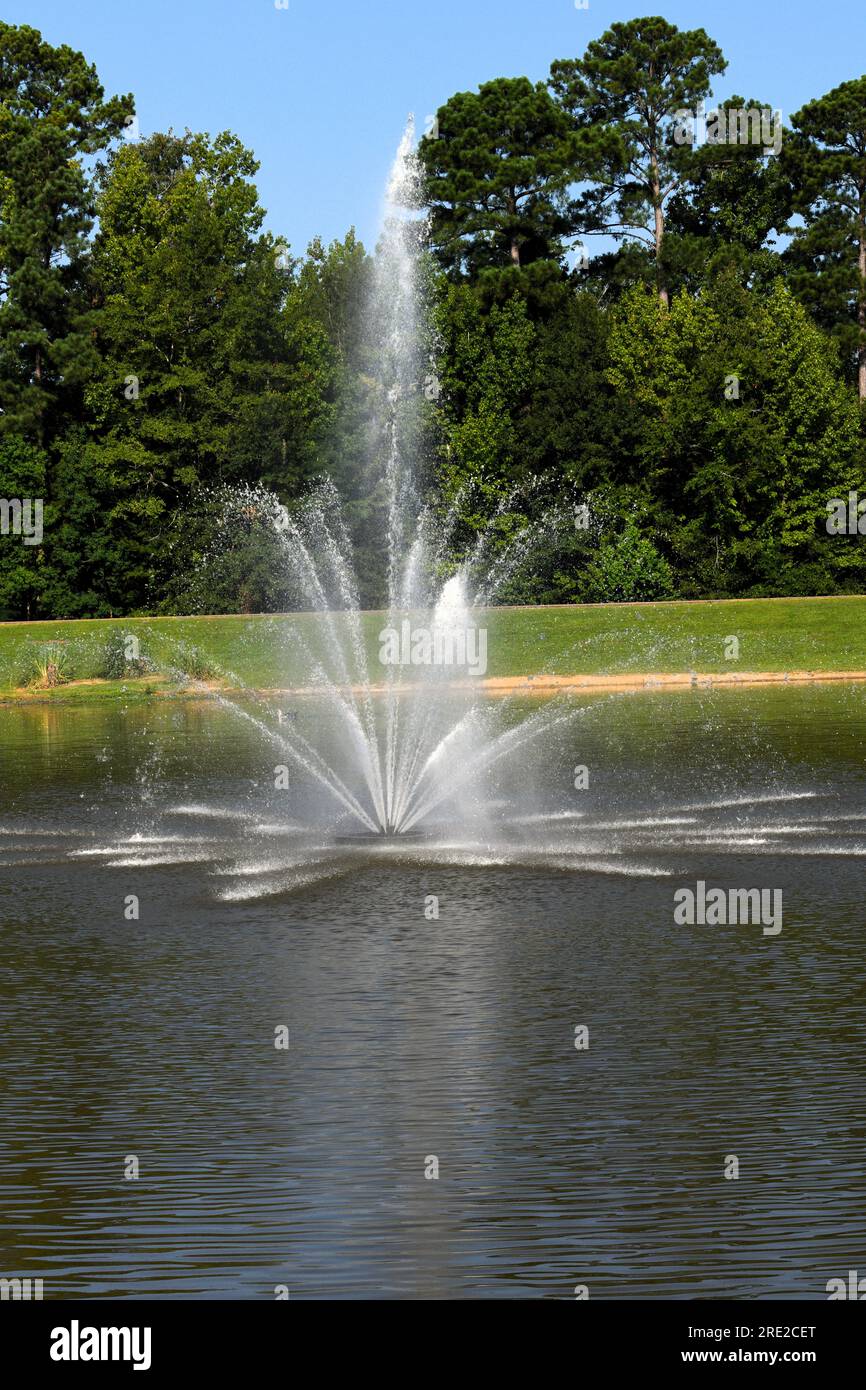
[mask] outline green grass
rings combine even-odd
[[[825,599],[746,600],[741,602],[673,603],[497,609],[475,615],[488,630],[488,676],[522,676],[542,673],[577,674],[814,670],[866,670],[866,597],[836,597]],[[53,699],[81,699],[161,692],[184,685],[182,672],[257,687],[287,687],[308,681],[307,667],[297,637],[312,637],[325,621],[315,614],[172,618],[0,624],[0,691],[8,695],[17,688],[41,643],[65,642],[73,680],[98,678],[110,630],[134,635],[160,675],[159,679],[119,681],[96,687],[65,687],[43,694]],[[381,613],[367,613],[363,620],[372,673],[378,672],[378,635],[386,620]],[[737,662],[725,660],[725,639],[737,636],[741,651]]]

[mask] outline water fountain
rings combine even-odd
[[[460,498],[446,512],[421,502],[413,464],[413,416],[429,360],[418,273],[424,228],[416,208],[417,171],[411,123],[400,144],[388,186],[370,315],[381,354],[379,462],[386,602],[379,614],[362,612],[346,510],[335,484],[325,479],[291,514],[264,489],[239,489],[226,498],[224,528],[255,515],[296,597],[294,619],[273,628],[294,644],[292,686],[275,691],[252,691],[230,670],[209,697],[222,705],[239,737],[249,731],[252,778],[234,778],[230,790],[167,777],[158,738],[153,738],[153,769],[139,775],[114,826],[74,834],[68,857],[114,870],[165,870],[183,864],[209,866],[219,902],[237,903],[278,897],[382,860],[410,867],[506,867],[638,877],[669,876],[675,861],[698,850],[773,852],[814,834],[811,819],[785,826],[748,808],[818,793],[781,787],[769,797],[729,793],[699,804],[681,792],[661,805],[651,789],[627,786],[627,767],[609,775],[599,798],[583,790],[575,800],[572,765],[585,760],[570,734],[573,719],[589,736],[594,713],[631,697],[616,693],[578,701],[572,693],[530,699],[522,692],[491,698],[482,687],[488,654],[485,621],[511,579],[558,530],[574,524],[574,504],[530,522],[505,545],[494,518],[455,564]],[[530,764],[556,756],[556,769],[533,791]],[[274,763],[288,775],[277,792],[269,777]],[[205,744],[213,732],[210,715],[195,736]],[[189,652],[178,642],[177,667],[181,674]]]
[[[492,557],[494,527],[483,533],[456,572],[448,559],[458,515],[457,503],[446,516],[420,504],[411,452],[413,417],[429,362],[418,269],[425,224],[417,210],[419,170],[410,118],[388,180],[370,313],[380,351],[380,473],[383,486],[387,604],[378,635],[379,662],[373,667],[354,569],[351,540],[337,488],[325,480],[292,515],[262,490],[245,491],[236,503],[266,519],[279,541],[281,561],[298,597],[297,608],[317,614],[317,630],[300,638],[309,691],[313,691],[341,750],[342,771],[338,774],[331,752],[282,722],[275,731],[264,707],[255,716],[300,771],[326,788],[347,819],[338,832],[344,840],[417,834],[430,815],[446,805],[481,812],[483,775],[491,766],[572,713],[563,707],[538,709],[516,726],[506,716],[507,701],[495,712],[478,694],[477,678],[485,673],[487,654],[483,612],[543,537],[548,541],[563,517],[549,514],[529,524]]]

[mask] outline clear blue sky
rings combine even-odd
[[[107,92],[135,94],[142,134],[169,128],[236,132],[261,161],[257,184],[270,229],[285,236],[298,253],[316,233],[327,241],[342,236],[353,223],[366,243],[374,243],[382,186],[409,110],[420,123],[452,94],[501,75],[546,79],[552,59],[577,56],[614,21],[659,12],[681,28],[704,27],[722,48],[730,66],[714,95],[738,94],[781,108],[785,119],[803,103],[866,69],[866,14],[862,0],[792,0],[774,4],[729,0],[713,6],[693,0],[590,0],[589,10],[577,10],[573,0],[289,0],[288,10],[276,10],[274,0],[3,0],[0,17],[8,23],[30,23],[51,43],[68,43],[94,61]]]

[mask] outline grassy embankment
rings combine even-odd
[[[866,597],[492,609],[476,618],[488,631],[488,677],[527,677],[543,673],[597,675],[813,671],[866,671]],[[103,699],[171,693],[189,687],[184,672],[229,686],[241,684],[261,689],[285,689],[310,683],[297,640],[324,622],[315,614],[177,618],[151,618],[0,624],[0,694],[4,698]],[[106,640],[112,631],[136,635],[158,674],[126,681],[101,681]],[[49,642],[62,642],[70,680],[52,691],[21,688],[33,658]],[[385,621],[380,613],[367,613],[364,620],[372,674],[378,673],[378,635]],[[733,635],[740,640],[738,661],[725,658],[725,640]]]

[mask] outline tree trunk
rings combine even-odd
[[[510,240],[510,256],[512,264],[519,268],[521,264],[520,250],[516,235],[512,232]],[[517,206],[516,195],[512,189],[512,194],[509,200],[509,211],[512,217],[516,219],[517,213]]]
[[[654,215],[655,260],[657,287],[660,302],[665,308],[669,308],[669,293],[665,283],[661,266],[661,254],[665,230],[664,221],[664,214],[661,197],[661,184],[656,151],[653,147],[651,154],[651,162],[652,176],[651,187]]]
[[[39,399],[38,406],[38,413],[36,427],[36,436],[39,449],[43,448],[45,436],[44,401]],[[36,346],[34,360],[34,380],[38,388],[42,388],[43,372],[43,362],[41,349]],[[45,484],[47,496],[47,465],[46,468],[46,480]]]

